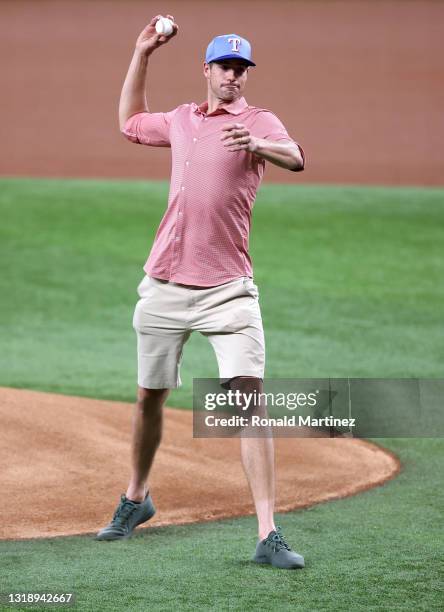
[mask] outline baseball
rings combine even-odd
[[[173,30],[173,22],[169,19],[164,17],[160,17],[162,18],[159,18],[155,25],[157,34],[163,34],[161,35],[169,36],[172,34]]]

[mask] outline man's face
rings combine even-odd
[[[231,102],[242,96],[246,84],[248,72],[248,65],[241,61],[236,59],[229,59],[216,62],[204,63],[204,74],[207,79],[209,88],[217,98],[227,102]]]

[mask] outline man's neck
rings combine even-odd
[[[225,103],[226,102],[217,98],[210,99],[209,97],[208,101],[208,105],[207,114],[211,114],[215,111]]]
[[[217,98],[211,93],[213,92],[208,92],[208,107],[207,114],[210,114],[217,110],[220,107],[235,102],[238,98],[237,99],[229,100],[229,101]]]

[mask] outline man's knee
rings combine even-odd
[[[232,385],[236,386],[243,385],[262,385],[262,378],[251,376],[237,376],[230,379],[227,384],[231,387]]]
[[[137,404],[145,410],[151,410],[158,409],[162,407],[167,398],[169,393],[169,389],[150,389],[139,386],[137,394]]]
[[[238,392],[235,397],[235,405],[237,414],[247,418],[249,418],[253,415],[260,415],[264,412],[263,398],[261,397],[263,389],[263,381],[261,378],[250,376],[238,376],[233,378],[229,382],[229,387],[231,391]]]

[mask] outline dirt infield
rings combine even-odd
[[[0,437],[0,487],[13,506],[2,506],[9,511],[0,522],[0,539],[20,539],[94,532],[108,522],[121,492],[125,491],[129,473],[130,449],[131,405],[122,403],[57,395],[31,391],[0,388],[0,418],[2,422]],[[192,439],[192,412],[166,408],[164,438],[155,460],[150,486],[158,511],[151,525],[179,524],[252,514],[253,507],[241,465],[239,439]],[[277,511],[287,511],[340,497],[348,496],[385,482],[399,472],[399,462],[392,454],[364,441],[348,439],[281,439],[276,439],[277,485]]]
[[[205,47],[214,35],[234,31],[252,40],[257,67],[250,74],[246,97],[250,104],[272,109],[307,150],[307,171],[296,175],[268,165],[265,179],[281,182],[443,185],[444,170],[441,143],[444,139],[444,125],[441,119],[444,91],[442,75],[444,3],[431,0],[412,1],[390,0],[274,0],[243,0],[220,3],[197,0],[160,0],[154,3],[131,0],[3,0],[0,4],[0,55],[2,59],[2,101],[3,115],[0,175],[61,177],[168,178],[170,170],[170,151],[128,144],[119,133],[117,122],[118,99],[137,35],[153,14],[171,12],[181,27],[179,36],[150,59],[149,100],[151,111],[167,111],[187,101],[201,102],[206,94],[201,67]]]

